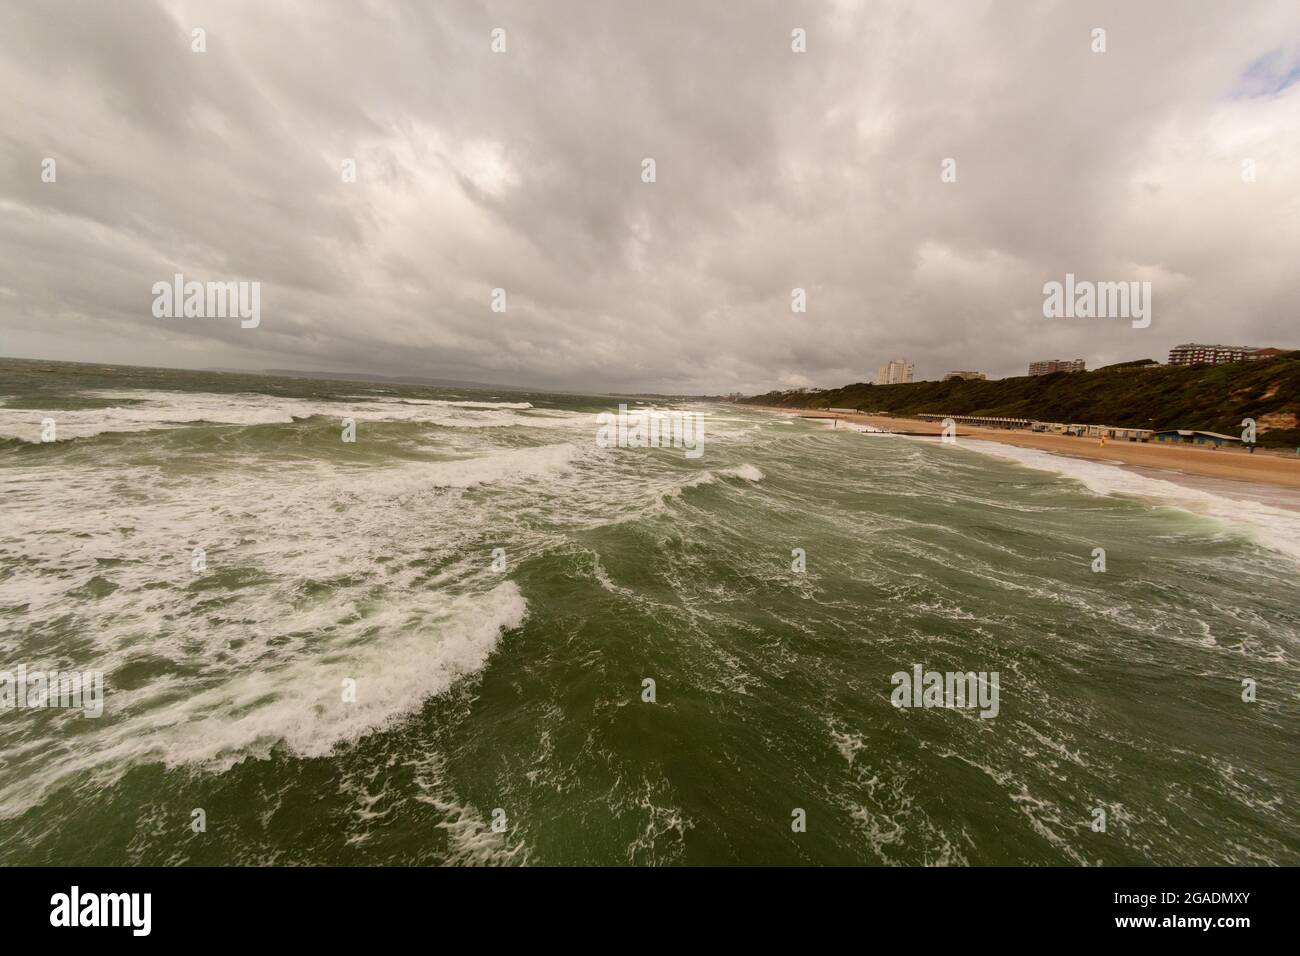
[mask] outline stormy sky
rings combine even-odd
[[[1084,357],[1090,366],[1164,355],[1183,340],[1300,347],[1300,7],[1292,0],[1224,3],[623,1],[201,2],[6,0],[0,21],[0,355],[182,367],[287,368],[426,376],[545,387],[697,393],[866,382],[889,357],[911,357],[919,379],[961,368],[1020,375],[1031,359]],[[1127,320],[1043,318],[1043,284],[1071,274],[1095,281],[1152,281],[1152,326],[1135,330]],[[262,323],[154,317],[152,286],[179,271],[191,281],[260,281]],[[791,312],[793,288],[806,289],[807,312]],[[507,312],[491,311],[492,289],[506,289]],[[806,31],[806,53],[791,51],[793,29]],[[956,160],[956,183],[940,180],[946,158]],[[656,182],[642,182],[644,158],[655,159]],[[205,31],[206,52],[193,52],[193,29]],[[492,30],[504,30],[505,52],[492,51]],[[1105,53],[1094,52],[1094,28],[1105,29]],[[344,160],[356,160],[356,182],[345,182]],[[55,182],[43,181],[43,161],[54,159]]]

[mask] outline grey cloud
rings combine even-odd
[[[868,380],[884,359],[907,354],[926,378],[960,367],[1017,375],[1032,358],[1085,356],[1092,364],[1162,355],[1175,342],[1202,339],[1296,346],[1300,84],[1276,88],[1300,57],[1300,19],[1292,2],[1147,4],[727,3],[19,3],[0,9],[0,271],[0,354],[190,366],[291,367],[434,375],[555,387],[713,391]],[[1092,279],[1154,278],[1154,326],[1043,320],[1041,285],[1068,272]],[[148,289],[177,270],[195,279],[251,278],[263,283],[263,325],[153,319]],[[809,313],[790,314],[790,289],[809,290]],[[491,288],[508,289],[509,313],[489,312]],[[207,29],[208,53],[189,52],[191,27]],[[42,157],[58,159],[58,183],[40,182]],[[808,53],[790,53],[791,28],[807,29]],[[958,183],[939,182],[939,161],[957,159]],[[490,52],[489,31],[506,28],[509,53]],[[1089,51],[1089,31],[1107,29],[1108,52]],[[656,158],[658,183],[639,181],[644,156]],[[1257,159],[1259,181],[1242,184],[1240,162]],[[340,162],[355,157],[359,182],[341,182]]]

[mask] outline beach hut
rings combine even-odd
[[[1153,432],[1152,438],[1158,442],[1219,447],[1226,443],[1240,445],[1242,442],[1240,437],[1202,430],[1184,429],[1166,429]]]

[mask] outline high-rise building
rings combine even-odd
[[[1038,361],[1030,363],[1028,375],[1035,376],[1050,374],[1058,371],[1071,372],[1081,372],[1086,370],[1084,359],[1068,360],[1055,359]]]
[[[878,372],[876,384],[880,385],[909,383],[913,382],[914,362],[905,359],[898,358],[880,366]]]
[[[1249,353],[1255,351],[1254,347],[1240,346],[1214,345],[1195,343],[1188,343],[1174,347],[1169,354],[1169,365],[1197,365],[1204,364],[1217,365],[1244,361]]]

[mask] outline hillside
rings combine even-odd
[[[800,408],[848,408],[901,415],[925,413],[1017,417],[1039,420],[1150,428],[1195,428],[1237,435],[1246,416],[1257,420],[1259,444],[1283,447],[1300,447],[1300,351],[1292,351],[1271,360],[1210,366],[1139,369],[1119,365],[1088,372],[1019,377],[988,381],[934,381],[884,386],[856,384],[825,391],[778,391],[743,399],[745,403]]]

